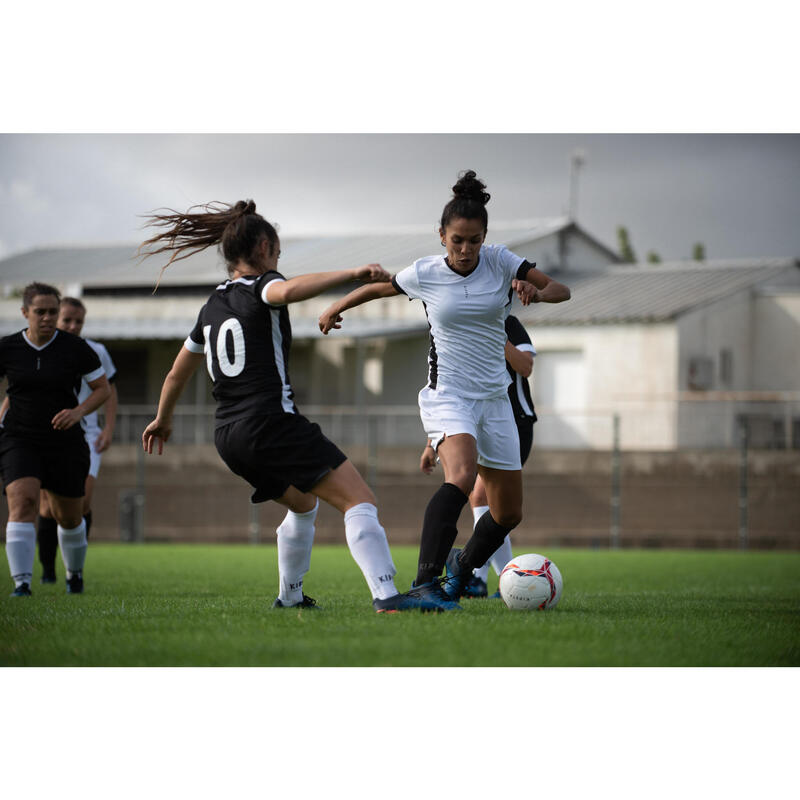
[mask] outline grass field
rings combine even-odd
[[[565,584],[560,606],[550,612],[510,612],[499,600],[464,600],[464,611],[444,614],[374,614],[362,576],[344,546],[315,546],[305,589],[322,607],[317,611],[271,610],[277,584],[276,550],[272,546],[132,545],[94,545],[90,548],[83,596],[66,595],[61,565],[57,586],[41,586],[35,574],[32,598],[10,598],[11,582],[7,581],[0,599],[0,664],[7,666],[486,666],[800,666],[800,553],[552,550],[547,553],[561,569]],[[414,575],[416,547],[393,547],[399,589],[407,588]],[[490,592],[496,588],[496,577],[490,575]]]

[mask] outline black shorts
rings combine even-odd
[[[346,455],[322,433],[319,425],[298,414],[284,413],[236,421],[215,430],[215,444],[220,455],[231,471],[247,480],[255,489],[251,499],[254,504],[279,498],[292,486],[303,492],[308,492],[327,474],[347,460]]]
[[[535,420],[531,417],[516,417],[516,422],[519,434],[521,464],[524,465],[531,451],[533,439],[533,427]]]
[[[76,498],[84,496],[86,479],[90,465],[90,456],[88,446],[83,436],[73,444],[55,447],[2,433],[0,437],[0,470],[5,488],[16,479],[31,477],[39,479],[42,488],[64,497]]]

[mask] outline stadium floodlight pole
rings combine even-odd
[[[568,210],[568,217],[570,221],[575,221],[577,215],[578,193],[578,176],[580,168],[584,165],[586,159],[586,155],[584,151],[580,149],[574,149],[570,156],[570,180]]]

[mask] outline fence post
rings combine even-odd
[[[378,471],[378,418],[370,412],[367,416],[366,434],[367,438],[367,469],[366,482],[373,489],[376,482]]]
[[[250,543],[255,545],[260,543],[259,505],[251,502],[250,505],[248,530]]]
[[[739,547],[744,550],[748,548],[748,430],[746,418],[742,418],[740,422],[739,431],[740,456],[739,461]]]
[[[620,545],[620,523],[621,501],[620,481],[621,463],[620,440],[620,415],[616,412],[613,416],[613,439],[611,463],[611,486],[610,509],[610,547],[617,550]]]

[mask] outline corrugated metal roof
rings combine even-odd
[[[80,246],[39,248],[0,260],[0,284],[10,287],[21,287],[33,280],[64,286],[75,285],[90,287],[154,286],[167,259],[162,254],[142,261],[136,258],[136,245],[126,244],[115,246]],[[281,271],[288,276],[352,267],[365,263],[378,262],[391,271],[397,271],[421,257],[435,252],[438,244],[436,226],[432,225],[346,235],[296,238],[281,236]],[[161,286],[214,284],[227,275],[223,262],[215,247],[173,264],[161,275]],[[486,242],[501,242],[511,246],[537,240],[570,226],[569,220],[559,217],[491,224]]]
[[[800,284],[800,264],[797,260],[761,258],[696,262],[667,262],[659,264],[618,265],[607,268],[604,272],[570,278],[571,300],[558,304],[537,304],[519,309],[518,316],[524,323],[535,326],[602,324],[625,322],[657,322],[669,320],[696,307],[713,302],[743,289],[764,287],[772,283],[784,285]]]

